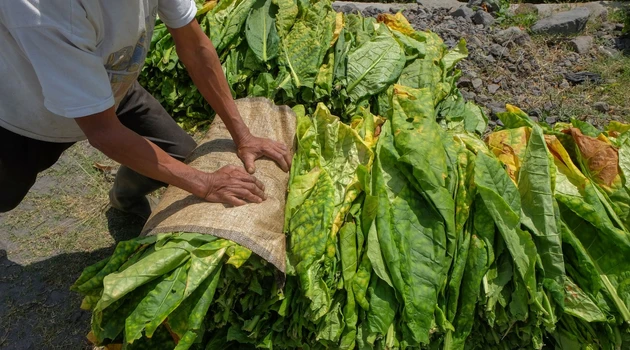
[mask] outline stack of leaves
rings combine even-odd
[[[460,73],[454,66],[467,55],[464,42],[449,51],[434,33],[414,31],[402,15],[383,15],[378,20],[334,14],[328,2],[256,2],[224,0],[200,10],[200,16],[218,50],[235,95],[265,96],[294,105],[298,120],[297,149],[291,171],[285,219],[288,246],[286,287],[276,289],[273,268],[248,250],[229,241],[191,233],[176,233],[121,242],[111,258],[87,269],[73,288],[86,295],[83,307],[93,310],[92,337],[97,344],[123,343],[125,348],[178,349],[423,349],[540,349],[548,345],[560,349],[619,349],[629,346],[630,264],[625,257],[630,253],[630,126],[613,122],[604,133],[578,120],[552,127],[534,122],[514,106],[500,116],[505,126],[485,136],[487,120],[480,108],[464,100],[455,85]],[[205,111],[176,61],[169,38],[157,30],[153,45],[171,49],[167,55],[150,57],[146,74],[162,73],[151,79],[173,98],[172,110]]]
[[[483,285],[487,297],[480,300],[483,310],[476,316],[485,320],[477,323],[476,336],[471,342],[485,343],[490,335],[512,348],[524,342],[519,331],[532,336],[542,324],[549,333],[549,341],[562,349],[618,349],[628,346],[628,332],[630,297],[630,263],[624,257],[630,253],[630,157],[630,126],[612,122],[603,134],[588,124],[575,120],[570,124],[557,124],[552,128],[532,122],[525,113],[510,105],[507,112],[499,116],[505,124],[505,129],[488,135],[487,142],[493,153],[507,169],[507,174],[497,170],[503,189],[502,194],[516,215],[520,212],[520,226],[529,231],[538,254],[531,263],[535,267],[532,275],[542,286],[548,300],[540,299],[545,311],[537,324],[531,321],[537,310],[532,306],[532,295],[528,299],[521,287],[522,300],[518,300],[519,286],[509,287],[508,281],[513,269],[508,265],[512,259],[497,257],[499,264]],[[538,348],[543,344],[539,336],[530,338]],[[515,319],[525,322],[517,325],[524,328],[514,333]]]
[[[402,76],[409,80],[437,77],[418,77],[419,65],[437,64],[444,50],[441,40],[434,33],[416,32],[402,16],[383,15],[378,19],[389,25],[378,25],[376,18],[364,18],[358,15],[345,15],[333,11],[330,0],[221,0],[218,4],[212,0],[199,8],[197,19],[215,46],[234,97],[259,96],[269,98],[277,103],[292,106],[303,104],[308,113],[313,113],[318,102],[322,102],[334,113],[347,120],[362,108],[371,106],[374,113],[382,113],[388,100],[385,90]],[[155,28],[150,51],[140,79],[141,84],[161,102],[163,106],[188,127],[206,123],[211,120],[212,111],[192,82],[177,55],[173,39],[164,24],[158,23]],[[467,54],[463,41],[458,47],[461,58]],[[440,88],[450,88],[452,82],[445,82]],[[454,63],[457,54],[444,64]],[[437,75],[440,70],[433,70]]]
[[[246,249],[230,241],[200,234],[176,233],[140,238],[119,243],[112,256],[86,269],[72,289],[85,295],[82,307],[92,310],[92,331],[89,338],[96,344],[123,344],[126,349],[146,348],[155,349],[226,348],[240,342],[239,348],[247,348],[247,344],[260,347],[290,349],[317,343],[335,346],[327,339],[342,326],[333,318],[325,317],[338,283],[340,270],[335,256],[336,234],[330,229],[334,225],[339,226],[359,192],[359,173],[366,174],[373,158],[374,134],[378,119],[369,113],[355,118],[351,126],[342,123],[321,104],[312,118],[304,115],[304,109],[298,107],[299,150],[293,163],[291,192],[287,202],[287,226],[292,228],[290,272],[283,290],[276,288],[275,268]],[[302,283],[316,284],[306,290],[301,288]]]

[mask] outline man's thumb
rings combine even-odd
[[[253,174],[255,171],[255,157],[250,153],[243,155],[243,160],[245,168],[246,169],[248,173]]]

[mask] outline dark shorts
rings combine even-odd
[[[7,212],[16,207],[23,199],[35,182],[38,173],[51,167],[59,158],[64,151],[74,143],[53,143],[36,140],[16,134],[0,127],[0,212]],[[193,138],[180,128],[157,100],[136,82],[121,102],[117,110],[117,114],[121,123],[130,129],[154,143],[170,155],[180,160],[185,159],[196,146]]]

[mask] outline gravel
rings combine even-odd
[[[486,110],[488,115],[492,115],[507,103],[513,104],[530,113],[536,110],[536,116],[545,122],[547,118],[554,123],[563,120],[561,108],[550,101],[550,97],[555,91],[571,88],[570,84],[565,77],[582,71],[584,66],[598,57],[598,51],[604,51],[611,56],[620,54],[622,50],[630,50],[630,39],[622,38],[617,24],[604,22],[599,30],[605,35],[609,36],[611,40],[602,40],[603,36],[598,36],[598,46],[582,54],[565,49],[575,37],[558,37],[548,39],[548,48],[533,42],[529,35],[518,27],[502,28],[495,26],[478,25],[465,17],[465,9],[459,9],[463,17],[458,17],[458,10],[420,7],[416,9],[407,9],[402,12],[416,30],[431,30],[440,36],[448,47],[454,47],[462,38],[466,40],[469,51],[469,57],[457,64],[463,75],[457,86],[465,98],[475,102]],[[488,12],[478,11],[474,14],[482,17],[481,13],[493,17]],[[606,122],[601,118],[593,118],[597,122]],[[364,15],[376,16],[378,14],[369,14],[364,11]],[[608,107],[607,111],[615,110]]]

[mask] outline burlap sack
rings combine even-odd
[[[206,202],[174,186],[169,186],[144,228],[143,235],[174,232],[189,232],[207,234],[231,240],[249,249],[275,266],[284,274],[286,248],[283,227],[285,203],[289,174],[282,171],[273,161],[259,158],[256,162],[256,177],[264,183],[267,200],[260,204],[249,204],[239,207],[227,207],[222,204]],[[292,110],[286,106],[276,106],[270,101],[264,98],[246,98],[235,101],[244,121],[254,135],[283,142],[293,150],[296,125],[296,117]],[[237,157],[235,144],[221,119],[216,117],[207,134],[187,160],[188,164],[197,169],[208,172],[213,172],[226,165],[242,165],[242,161]]]

